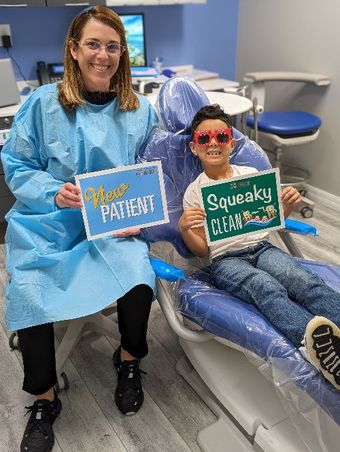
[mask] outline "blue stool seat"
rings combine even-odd
[[[283,112],[279,111],[267,111],[269,112],[264,112],[258,115],[258,130],[264,132],[273,134],[288,138],[289,137],[295,137],[303,135],[307,135],[315,133],[321,127],[321,121],[319,117],[309,113],[301,111],[287,111]],[[254,127],[254,117],[250,115],[247,119],[247,125],[250,127]]]

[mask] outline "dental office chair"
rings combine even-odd
[[[186,187],[201,171],[198,160],[192,156],[188,144],[190,140],[189,127],[194,113],[208,102],[205,93],[193,82],[177,78],[168,81],[162,86],[157,103],[162,129],[156,129],[139,156],[141,161],[161,160],[164,173],[170,220],[169,224],[148,228],[142,231],[146,240],[153,242],[150,249],[154,255],[187,270],[189,279],[175,283],[158,279],[157,298],[170,325],[177,335],[186,356],[177,363],[176,369],[193,387],[217,416],[217,422],[199,433],[197,440],[202,451],[219,452],[229,450],[235,452],[252,451],[291,452],[320,451],[337,452],[340,439],[340,393],[302,357],[299,351],[252,306],[214,288],[211,283],[208,269],[201,269],[207,262],[193,257],[178,233],[177,223],[182,211],[182,198]],[[234,136],[238,142],[231,157],[234,163],[265,169],[269,167],[268,159],[261,148],[234,129]],[[305,261],[301,261],[310,269],[321,274],[326,281],[340,291],[340,267]],[[301,257],[296,248],[288,241],[288,247]],[[284,241],[287,237],[287,231],[280,234]]]
[[[321,121],[319,117],[313,114],[303,111],[266,111],[265,104],[265,87],[268,82],[289,82],[312,83],[320,87],[328,86],[330,83],[330,78],[324,75],[306,73],[284,72],[249,72],[244,75],[244,81],[248,84],[250,98],[258,106],[255,110],[255,113],[247,118],[247,126],[255,130],[255,136],[258,133],[259,142],[265,149],[274,154],[274,159],[273,166],[278,167],[281,173],[281,181],[283,185],[291,185],[296,187],[300,191],[303,196],[303,205],[300,211],[303,217],[308,218],[312,216],[314,204],[312,201],[305,197],[307,190],[307,185],[310,175],[307,170],[292,165],[288,165],[283,162],[283,155],[287,147],[310,143],[318,138],[321,125]]]

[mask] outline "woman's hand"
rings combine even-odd
[[[75,185],[67,181],[59,191],[55,197],[55,201],[58,207],[62,208],[71,207],[79,208],[83,207],[80,194],[80,189]]]
[[[301,202],[301,196],[299,192],[295,188],[291,186],[286,186],[282,191],[280,196],[283,207],[285,219],[287,217],[296,205]]]
[[[185,232],[192,228],[193,227],[201,226],[204,221],[206,216],[204,210],[200,208],[196,207],[191,207],[193,208],[189,208],[185,209],[179,220],[178,225],[181,232]]]
[[[113,233],[114,237],[118,238],[122,238],[139,235],[140,233],[140,229],[138,228],[129,228],[123,231],[119,232],[117,232]]]

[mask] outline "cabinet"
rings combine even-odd
[[[1,152],[2,146],[5,140],[5,135],[4,137],[5,132],[8,132],[12,124],[13,117],[0,117],[0,224],[4,222],[6,214],[15,202],[15,198],[10,191],[7,186],[4,179],[4,173],[3,168],[1,162]]]
[[[15,201],[15,199],[5,183],[3,173],[0,173],[0,223],[4,223],[5,221],[5,216],[9,210],[10,210],[13,205]]]
[[[85,8],[86,6],[95,5],[104,5],[106,4],[105,0],[53,0],[46,0],[46,6],[52,7],[67,6],[80,6]]]
[[[159,4],[162,5],[180,4],[195,3],[195,4],[199,3],[204,4],[202,3],[207,3],[207,0],[159,0]]]
[[[207,0],[106,0],[106,5],[109,6],[124,6],[147,5],[173,5],[177,4],[198,3],[207,3]]]
[[[127,6],[146,5],[159,5],[159,0],[106,0],[106,5],[109,6]]]
[[[195,3],[206,3],[208,0],[0,0],[0,7],[36,7],[47,6],[51,7],[64,6],[80,6],[85,7],[91,5],[123,6],[152,5],[169,5]]]
[[[46,6],[46,4],[45,0],[0,0],[0,7],[33,7]]]

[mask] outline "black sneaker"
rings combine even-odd
[[[340,330],[333,322],[326,318],[318,316],[316,316],[308,323],[305,336],[306,346],[307,350],[312,362],[332,384],[335,388],[340,389]]]
[[[55,400],[52,402],[44,399],[35,401],[33,405],[25,408],[28,410],[26,414],[30,412],[31,414],[27,424],[21,444],[20,452],[47,452],[52,450],[54,443],[54,435],[52,427],[55,420],[58,416],[62,408],[61,402],[55,392]]]
[[[143,403],[144,399],[142,384],[141,374],[147,374],[139,368],[139,360],[137,359],[129,361],[121,361],[120,355],[121,347],[120,347],[113,353],[113,364],[117,371],[118,381],[115,393],[115,401],[118,408],[123,415],[132,415],[138,412]]]

